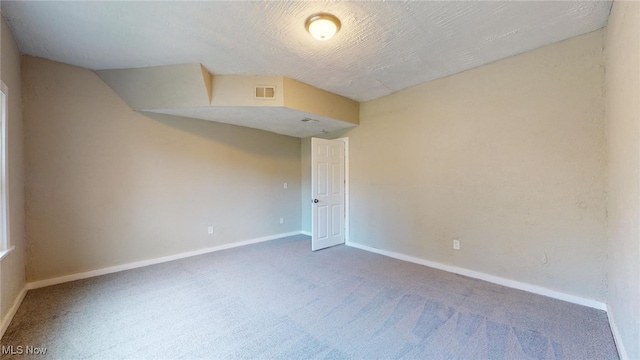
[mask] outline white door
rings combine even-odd
[[[312,188],[312,251],[317,250],[344,243],[345,239],[345,142],[338,140],[330,140],[311,138]]]

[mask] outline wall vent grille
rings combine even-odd
[[[276,95],[276,87],[274,86],[255,86],[254,99],[274,100]]]

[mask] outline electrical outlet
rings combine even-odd
[[[460,241],[456,239],[454,239],[453,242],[453,249],[456,250],[460,250]]]
[[[284,218],[280,218],[280,224],[284,224]]]
[[[285,182],[283,187],[285,188],[283,189],[287,189],[288,188],[288,184]]]
[[[213,226],[209,226],[208,229],[208,234],[210,235],[214,234],[214,228]]]

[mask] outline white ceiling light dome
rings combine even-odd
[[[305,25],[307,30],[312,36],[318,40],[323,41],[331,39],[340,29],[341,25],[340,20],[332,14],[324,13],[319,13],[312,15],[306,20]]]

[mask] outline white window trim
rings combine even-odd
[[[0,80],[0,87],[3,99],[0,100],[4,102],[2,108],[2,112],[0,116],[0,177],[1,181],[0,186],[0,235],[2,239],[0,250],[0,259],[4,258],[15,248],[11,243],[10,239],[9,203],[8,180],[7,173],[8,161],[7,152],[8,148],[7,143],[8,119],[8,100],[9,94],[8,87]]]

